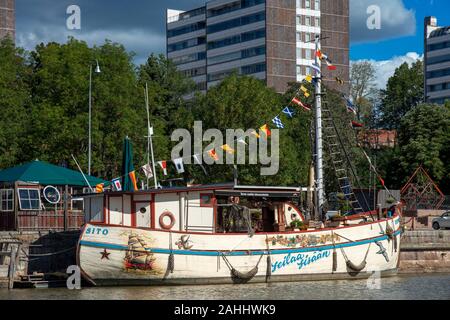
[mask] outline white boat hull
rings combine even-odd
[[[214,234],[164,231],[97,224],[87,224],[83,229],[78,248],[78,262],[84,276],[95,285],[129,285],[226,283],[247,282],[315,280],[358,278],[366,278],[378,271],[382,276],[396,273],[400,250],[400,218],[397,216],[387,220],[333,229],[291,233],[258,233],[251,237],[245,234]],[[129,239],[137,236],[143,240],[148,257],[142,257],[142,249],[130,251]],[[231,276],[231,269],[244,273],[254,271],[257,265],[257,273],[250,279],[237,279]],[[359,271],[349,268],[348,261],[363,268]],[[386,232],[387,224],[395,232],[390,238]],[[127,258],[134,252],[139,255],[140,260]],[[136,260],[144,263],[135,264]]]

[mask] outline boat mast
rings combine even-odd
[[[150,153],[151,155],[151,160],[153,173],[154,183],[154,188],[157,189],[157,180],[155,166],[153,147],[152,140],[153,131],[153,127],[151,127],[150,120],[149,104],[148,89],[148,84],[146,83],[145,93],[145,97],[147,116],[148,133],[147,140],[147,157],[148,165],[150,162]],[[147,188],[149,188],[149,179],[147,176]]]
[[[315,120],[315,142],[316,148],[316,166],[315,171],[317,196],[316,213],[319,216],[316,216],[316,220],[321,220],[323,211],[324,199],[324,191],[323,168],[323,148],[322,125],[322,94],[321,90],[322,78],[321,73],[317,73],[315,88],[315,103],[316,107]],[[315,41],[316,53],[321,50],[320,35],[316,35]],[[321,65],[321,62],[317,54],[315,54],[315,63],[320,69]]]

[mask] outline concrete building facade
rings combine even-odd
[[[348,0],[210,0],[202,7],[186,12],[168,9],[167,14],[167,56],[174,61],[180,71],[193,79],[201,90],[206,90],[215,85],[232,72],[253,76],[264,81],[278,92],[284,92],[290,83],[303,80],[307,74],[314,74],[310,66],[314,62],[315,50],[314,40],[316,35],[324,37],[322,49],[332,60],[338,69],[332,75],[323,67],[324,82],[332,87],[336,85],[334,78],[338,76],[346,82],[344,92],[348,90],[349,73]]]
[[[450,100],[450,26],[444,27],[439,27],[435,17],[425,17],[424,54],[424,78],[424,85],[426,101],[431,103],[444,104],[446,100]]]
[[[0,0],[0,40],[6,37],[10,37],[13,41],[15,38],[15,0]]]

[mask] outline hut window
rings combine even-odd
[[[35,188],[18,188],[18,192],[20,208],[22,210],[40,210],[41,203],[40,198],[40,190]]]
[[[13,189],[1,189],[0,192],[0,211],[6,212],[13,211],[14,196],[14,192]]]

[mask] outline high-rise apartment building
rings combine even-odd
[[[432,103],[444,104],[446,100],[450,100],[450,26],[446,27],[439,27],[437,24],[437,19],[434,17],[425,17],[425,33],[424,37],[425,41],[424,48],[424,57],[425,77],[424,84],[426,101]]]
[[[349,0],[210,0],[202,7],[186,12],[174,10],[167,10],[167,55],[177,66],[179,70],[194,80],[200,89],[205,90],[216,84],[232,72],[252,76],[265,81],[268,86],[274,88],[279,92],[284,92],[290,83],[303,80],[307,74],[314,74],[311,66],[315,58],[315,47],[314,40],[316,35],[322,35],[322,51],[327,54],[338,70],[331,73],[323,66],[323,78],[325,83],[331,87],[336,86],[335,76],[345,80],[344,91],[348,91],[349,71],[349,39],[348,35],[349,21]]]
[[[0,40],[6,37],[10,37],[13,41],[15,37],[15,0],[0,0]]]

